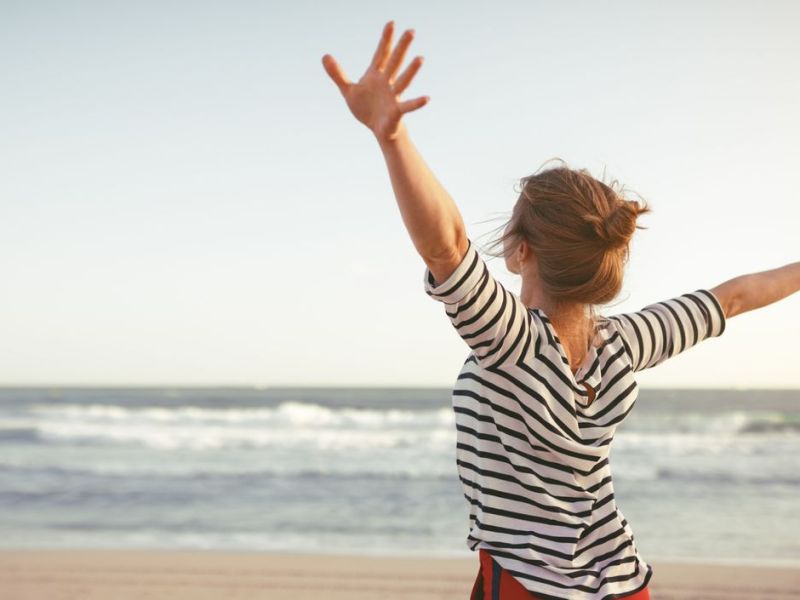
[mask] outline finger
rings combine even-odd
[[[409,85],[421,66],[423,61],[422,56],[417,56],[408,66],[404,71],[395,81],[393,88],[394,93],[398,95],[402,94]]]
[[[323,66],[328,74],[343,94],[349,86],[350,83],[343,71],[334,58],[329,54],[325,54],[322,59]]]
[[[418,98],[402,102],[398,104],[398,108],[402,114],[416,110],[427,104],[429,100],[429,96],[424,96]]]
[[[401,37],[397,45],[391,55],[385,68],[385,72],[390,81],[393,80],[395,74],[402,63],[408,48],[414,36],[414,30],[407,30]]]
[[[378,46],[375,52],[369,68],[372,69],[382,70],[388,58],[388,53],[391,46],[394,23],[393,21],[389,21],[384,27]]]

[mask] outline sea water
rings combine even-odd
[[[456,470],[454,418],[447,389],[45,388],[0,389],[0,548],[60,548],[199,549],[446,556],[472,556],[466,545],[468,511]],[[610,457],[617,503],[634,530],[637,546],[646,560],[666,559],[800,564],[800,390],[642,390],[633,411],[617,430]]]

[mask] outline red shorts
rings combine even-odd
[[[537,596],[528,590],[517,580],[497,563],[485,549],[479,549],[480,564],[479,571],[471,593],[470,600],[539,600]],[[647,587],[629,596],[624,596],[625,600],[649,600],[650,596]]]

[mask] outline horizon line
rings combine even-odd
[[[384,384],[284,384],[208,383],[49,383],[30,383],[10,384],[0,383],[0,390],[55,388],[80,389],[235,389],[261,390],[316,389],[369,390],[375,389],[388,390],[452,390],[452,385],[406,385]],[[782,391],[800,391],[800,387],[763,387],[731,386],[725,387],[703,386],[661,386],[639,385],[640,390],[700,391],[704,390],[745,391],[755,390]]]

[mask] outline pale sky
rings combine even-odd
[[[368,66],[385,21],[417,31],[407,59],[419,54],[426,60],[404,98],[430,95],[430,104],[405,117],[413,141],[461,209],[471,238],[481,244],[513,207],[515,182],[553,157],[620,180],[647,199],[653,210],[635,235],[623,293],[603,314],[629,311],[749,272],[771,269],[800,259],[800,35],[799,2],[390,2],[323,2],[0,2],[0,274],[0,385],[98,384],[169,385],[452,385],[468,350],[445,318],[444,308],[423,293],[423,266],[402,225],[382,155],[371,133],[353,118],[320,61],[331,52],[353,80]],[[800,294],[728,321],[726,332],[639,376],[648,387],[799,387]],[[501,282],[518,291],[520,282],[495,259],[489,265]]]

